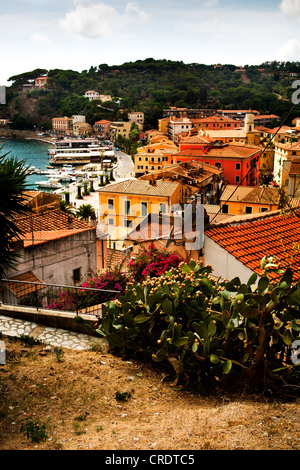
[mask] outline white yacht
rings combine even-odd
[[[53,165],[84,165],[90,163],[98,163],[102,161],[106,155],[107,148],[103,147],[96,138],[88,138],[84,139],[74,138],[66,138],[66,139],[55,141],[55,154],[49,157],[49,162]]]
[[[38,187],[52,189],[58,189],[62,187],[62,185],[58,180],[50,178],[49,180],[45,181],[38,181],[35,183]]]

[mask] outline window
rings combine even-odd
[[[262,207],[260,207],[259,210],[260,212],[264,212],[268,211],[268,208]]]
[[[147,216],[148,214],[148,203],[146,202],[142,202],[141,205],[141,215],[143,216]]]
[[[240,170],[241,168],[240,163],[236,163],[235,168],[237,169],[235,170]]]
[[[225,203],[222,207],[222,213],[227,214],[228,214],[228,205],[226,204]]]
[[[109,218],[108,220],[108,224],[110,225],[114,225],[114,219],[113,218]]]
[[[75,285],[77,283],[80,282],[81,278],[81,268],[78,268],[73,270],[73,281]]]
[[[130,215],[130,201],[126,201],[128,200],[124,201],[124,211],[126,215]]]
[[[112,199],[108,199],[108,209],[114,209],[114,200]]]
[[[245,214],[252,214],[252,207],[248,206],[245,206]]]
[[[160,205],[159,212],[164,213],[166,213],[166,204],[164,203],[160,203]]]
[[[217,162],[216,161],[215,165],[217,168],[221,168],[221,163]]]
[[[239,176],[235,176],[235,182],[238,183],[240,182],[240,177]]]
[[[124,226],[128,228],[132,227],[132,221],[128,219],[125,219],[124,222]]]

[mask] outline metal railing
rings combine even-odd
[[[101,314],[101,305],[107,301],[115,299],[120,293],[120,291],[91,288],[74,286],[50,284],[9,279],[0,279],[0,300],[3,304],[13,306],[22,306],[34,308],[38,310],[43,309],[72,312],[77,314],[84,313],[88,313],[93,315],[97,315]]]

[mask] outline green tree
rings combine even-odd
[[[79,219],[87,221],[91,218],[92,219],[96,217],[96,215],[94,207],[90,204],[82,204],[77,211],[76,215]]]
[[[13,267],[17,259],[18,255],[15,250],[16,242],[20,239],[21,233],[17,225],[14,220],[14,216],[24,212],[28,210],[24,204],[25,197],[24,192],[26,189],[26,180],[28,168],[25,165],[25,161],[18,160],[17,157],[10,157],[9,152],[4,154],[0,155],[0,228],[1,232],[0,243],[0,275],[2,279],[6,274],[7,270]],[[4,149],[2,145],[0,152]]]
[[[60,202],[60,207],[61,211],[66,213],[70,215],[74,215],[75,211],[74,207],[66,200],[61,199]]]
[[[132,142],[137,142],[139,139],[140,134],[140,130],[138,126],[135,122],[133,122],[130,129],[129,136],[130,140],[134,141]]]

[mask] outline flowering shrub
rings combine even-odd
[[[48,304],[46,308],[50,309],[68,311],[77,311],[95,305],[103,303],[109,300],[113,300],[123,293],[128,282],[128,278],[126,274],[122,273],[116,269],[112,271],[107,271],[101,274],[98,274],[81,283],[80,288],[75,289],[71,288],[63,291]],[[104,292],[108,290],[117,291],[119,292],[117,293]],[[86,290],[89,288],[96,289],[100,292]]]
[[[136,281],[143,277],[149,276],[152,277],[160,276],[170,269],[179,265],[183,260],[177,253],[173,252],[169,252],[166,250],[160,250],[156,248],[152,243],[148,248],[148,251],[145,247],[141,247],[136,258],[131,260],[128,264],[129,270],[133,277]]]

